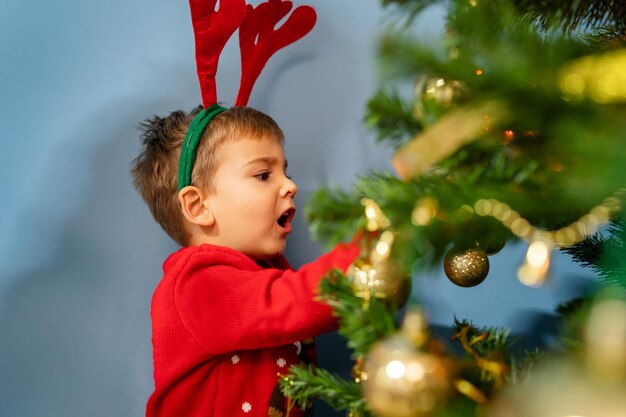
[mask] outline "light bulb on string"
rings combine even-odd
[[[544,283],[548,275],[551,253],[554,247],[567,247],[577,244],[598,231],[600,227],[609,222],[612,215],[621,209],[621,199],[626,190],[620,189],[597,206],[593,207],[588,213],[582,216],[576,221],[555,231],[548,231],[537,228],[506,204],[494,199],[478,199],[473,206],[473,211],[476,215],[493,217],[519,238],[530,242],[525,261],[518,270],[518,279],[525,285],[536,287]]]
[[[542,240],[539,239],[534,241],[529,245],[524,263],[518,270],[518,279],[525,285],[534,287],[541,286],[545,281],[547,277],[550,264],[550,260],[552,248],[550,244]]]

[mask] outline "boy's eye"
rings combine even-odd
[[[270,172],[266,172],[268,171],[264,172],[263,172],[256,175],[254,176],[263,181],[264,181],[268,180],[270,176]]]

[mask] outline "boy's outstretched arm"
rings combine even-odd
[[[303,266],[299,270],[261,269],[254,261],[239,253],[226,248],[212,247],[208,250],[198,249],[171,271],[176,274],[174,283],[163,296],[172,297],[178,317],[196,341],[208,354],[215,355],[237,350],[255,349],[288,344],[336,329],[336,321],[327,305],[315,300],[320,280],[333,269],[346,270],[359,254],[359,248],[354,244],[340,244],[330,252]]]

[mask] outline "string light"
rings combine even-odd
[[[599,228],[609,222],[612,215],[620,210],[621,206],[618,195],[624,193],[626,189],[622,189],[613,196],[607,198],[599,205],[594,207],[587,213],[574,222],[557,230],[547,231],[534,226],[508,205],[495,199],[478,199],[473,206],[462,206],[464,211],[482,216],[492,217],[499,221],[516,236],[529,242],[525,260],[518,270],[518,278],[523,284],[534,287],[542,285],[546,280],[549,270],[551,254],[554,248],[559,248],[571,246],[581,242],[591,235],[595,234]],[[438,214],[438,201],[431,197],[425,197],[417,201],[411,215],[411,222],[417,226],[427,226]],[[372,231],[390,228],[390,221],[375,201],[365,198],[360,201],[364,207],[367,220],[367,230]],[[387,230],[381,234],[371,257],[378,259],[385,259],[389,257],[394,238],[394,234]]]
[[[506,204],[494,199],[480,199],[475,203],[473,208],[475,213],[480,216],[489,216],[498,220],[515,235],[530,242],[524,263],[518,270],[518,279],[524,284],[530,286],[538,286],[544,283],[549,269],[551,252],[554,247],[565,247],[577,244],[596,232],[599,228],[610,220],[611,215],[620,209],[620,201],[615,195],[606,199],[599,205],[591,209],[589,213],[582,216],[576,221],[567,226],[554,231],[546,231],[533,226],[517,212]]]
[[[517,274],[519,281],[528,286],[535,287],[541,286],[545,281],[547,277],[550,264],[550,260],[552,248],[548,243],[540,240],[536,240],[529,245],[526,256],[526,261],[518,270]]]

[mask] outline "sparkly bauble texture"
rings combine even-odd
[[[481,283],[487,276],[489,269],[489,262],[486,254],[483,249],[477,248],[453,247],[446,255],[444,259],[444,270],[448,278],[455,284],[462,287],[472,287]]]
[[[450,387],[448,368],[443,359],[429,354],[417,351],[406,338],[398,334],[382,340],[374,344],[364,360],[362,390],[368,407],[377,417],[424,417],[430,415],[447,395]]]
[[[347,276],[352,285],[355,295],[362,298],[369,298],[374,295],[378,298],[394,303],[398,306],[402,305],[406,302],[409,292],[409,284],[407,275],[399,271],[389,259],[374,261],[359,259],[352,264],[347,272]]]

